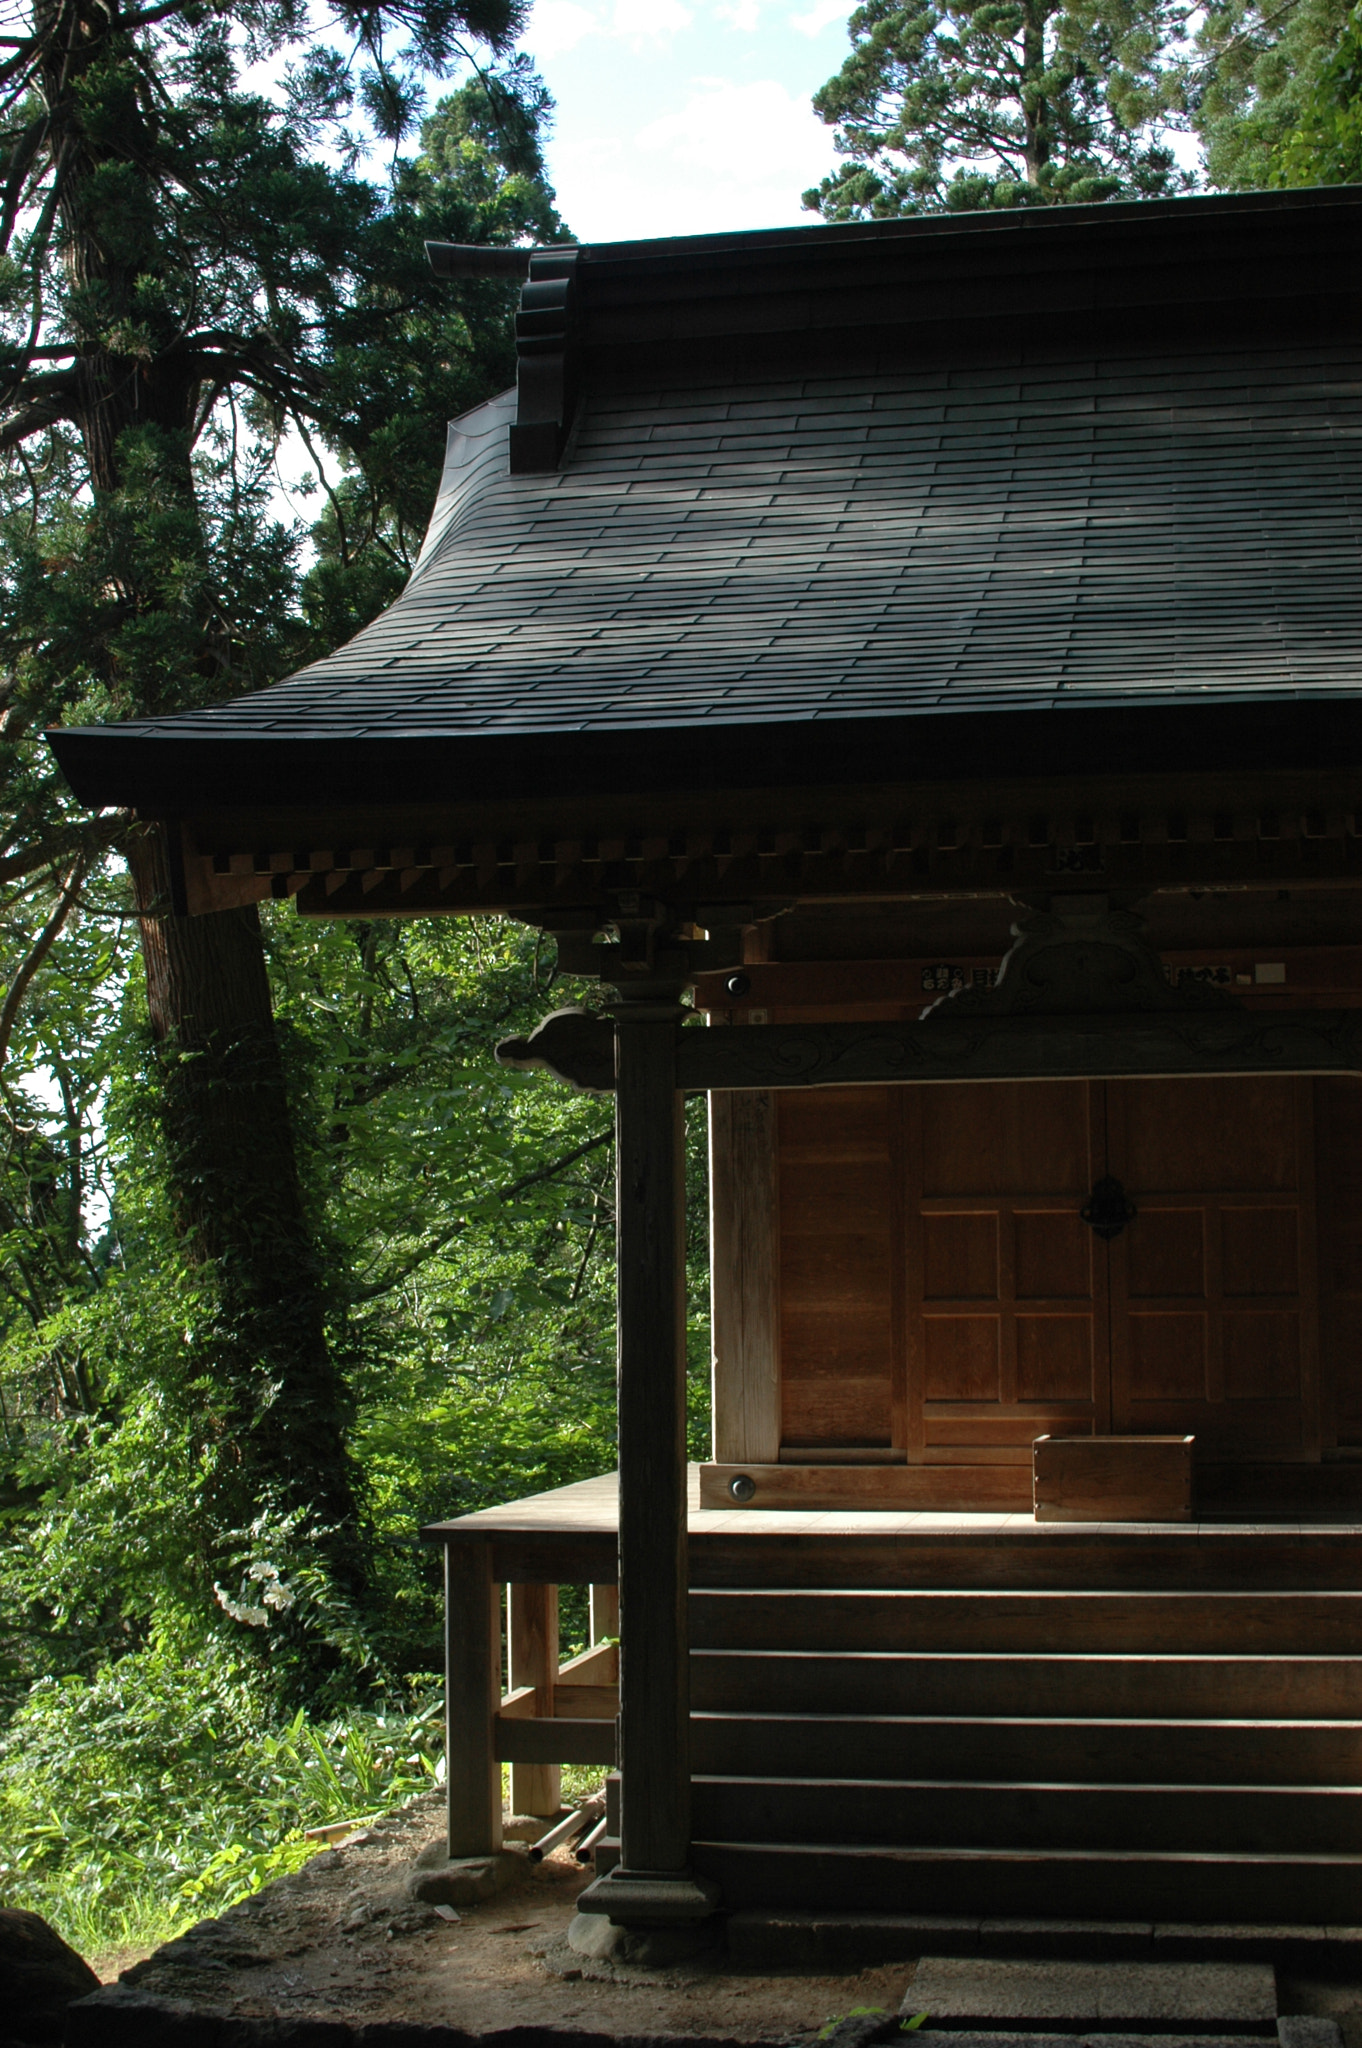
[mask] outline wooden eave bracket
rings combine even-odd
[[[498,1043],[494,1054],[499,1065],[518,1071],[543,1070],[583,1092],[603,1094],[613,1092],[615,1084],[615,1033],[611,1021],[576,1006],[554,1011],[526,1037],[509,1038]]]
[[[1362,1011],[1250,1013],[1238,999],[1209,985],[1171,981],[1137,914],[1095,895],[1051,898],[1050,909],[1021,920],[993,988],[969,986],[937,1001],[915,1022],[742,1027],[681,1035],[677,1051],[677,1086],[683,1090],[754,1089],[883,1083],[1197,1075],[1362,1073]]]

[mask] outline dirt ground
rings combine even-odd
[[[897,2008],[912,1974],[908,1963],[846,1976],[745,1974],[713,1959],[659,1971],[585,1961],[565,1941],[576,1899],[592,1873],[563,1852],[526,1866],[513,1884],[488,1902],[458,1909],[455,1919],[411,1898],[406,1887],[417,1855],[442,1833],[441,1801],[433,1795],[316,1857],[305,1869],[122,1971],[122,1979],[159,1998],[187,2001],[202,2011],[237,2017],[440,2023],[483,2033],[521,2025],[624,2035],[678,2035],[754,2045],[808,2039],[826,2022],[860,2006]]]
[[[418,1856],[442,1836],[442,1802],[432,1794],[317,1856],[306,1868],[142,1960],[105,1958],[101,1977],[130,1983],[154,1997],[187,2002],[200,2012],[239,2018],[440,2024],[482,2034],[523,2026],[611,2036],[679,2037],[728,2044],[810,2043],[821,2026],[858,2008],[897,2009],[913,1976],[911,1961],[846,1975],[744,1972],[715,1957],[660,1971],[584,1960],[569,1948],[565,1933],[590,1872],[564,1851],[524,1867],[507,1890],[477,1906],[440,1909],[416,1900],[407,1889]],[[1279,2010],[1337,2017],[1348,2048],[1362,2048],[1362,1971],[1355,1966],[1329,1978],[1279,1975]]]

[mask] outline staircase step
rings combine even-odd
[[[735,1777],[834,1777],[852,1761],[859,1778],[956,1779],[1217,1785],[1357,1785],[1362,1782],[1362,1721],[1107,1719],[1048,1720],[1034,1717],[825,1715],[699,1712],[691,1721],[693,1768],[702,1774]]]
[[[957,1652],[927,1650],[864,1652],[696,1648],[691,1656],[692,1704],[699,1711],[942,1716],[970,1715],[1075,1718],[1212,1718],[1362,1720],[1362,1656],[1177,1655]]]
[[[1105,1918],[1192,1921],[1204,1915],[1212,1899],[1219,1922],[1362,1924],[1362,1856],[1286,1855],[1077,1850],[1051,1851],[839,1844],[738,1843],[697,1837],[691,1848],[695,1872],[720,1884],[727,1909],[815,1909],[834,1898],[842,1912],[962,1914],[1077,1919],[1099,1907]]]
[[[1122,1959],[1267,1960],[1299,1977],[1355,1973],[1362,1958],[1362,1928],[1300,1924],[1230,1924],[1040,1918],[1030,1917],[889,1913],[873,1907],[856,1913],[822,1909],[745,1910],[729,1913],[726,1923],[727,1955],[740,1966],[775,1973],[796,1968],[841,1973],[909,1961],[924,1954]]]
[[[1298,1516],[1272,1525],[1218,1524],[1148,1526],[1033,1524],[975,1527],[966,1515],[931,1533],[923,1523],[889,1533],[887,1519],[864,1514],[795,1534],[776,1512],[757,1534],[753,1509],[741,1510],[741,1522],[690,1545],[693,1587],[885,1588],[1087,1590],[1362,1590],[1362,1563],[1354,1530],[1359,1516],[1345,1516],[1343,1526],[1302,1525]],[[1330,1467],[1296,1466],[1297,1482],[1318,1490]],[[1354,1465],[1350,1485],[1362,1487],[1362,1466]]]
[[[691,1591],[694,1867],[718,1883],[730,1910],[782,1915],[836,1908],[847,1914],[1062,1925],[1097,1911],[1106,1927],[1197,1922],[1211,1900],[1222,1925],[1362,1926],[1362,1592],[961,1587],[941,1589],[710,1587]]]
[[[1362,1651],[1362,1592],[1186,1592],[731,1590],[693,1590],[690,1600],[691,1641],[697,1648],[822,1650],[1081,1651],[1123,1654],[1349,1655]]]
[[[799,1778],[699,1777],[693,1780],[693,1826],[698,1837],[736,1843],[860,1844],[890,1847],[907,1842],[944,1848],[1180,1851],[1362,1856],[1362,1790],[1332,1787],[920,1782]]]

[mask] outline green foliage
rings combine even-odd
[[[316,33],[327,12],[247,0],[232,19],[190,8],[126,29],[116,8],[70,0],[0,61],[0,137],[14,210],[0,218],[0,867],[0,1781],[8,1889],[97,1946],[210,1910],[306,1854],[297,1831],[430,1783],[438,1732],[421,1690],[438,1659],[438,1560],[418,1542],[420,1520],[609,1466],[613,1433],[609,1107],[498,1073],[493,1041],[538,1020],[553,961],[513,928],[307,926],[281,908],[265,929],[294,1136],[275,1152],[300,1154],[307,1232],[284,1249],[300,1301],[309,1275],[341,1389],[326,1420],[345,1426],[363,1497],[343,1532],[308,1512],[308,1473],[262,1456],[290,1361],[273,1353],[280,1323],[254,1314],[249,1229],[225,1231],[231,1200],[172,1112],[217,1052],[153,1047],[128,883],[110,859],[127,821],[80,815],[37,736],[45,723],[173,709],[259,687],[365,624],[408,574],[434,494],[446,421],[512,380],[514,288],[494,279],[439,283],[424,257],[426,238],[505,242],[563,237],[539,148],[550,102],[527,60],[510,54],[515,0],[370,9],[344,58]],[[452,64],[465,29],[497,56],[426,115],[415,75]],[[286,446],[307,458],[317,518],[309,533],[279,517],[274,475]],[[30,92],[52,50],[48,29],[79,53],[40,119]],[[333,1566],[338,1535],[374,1564],[348,1581]],[[224,1048],[223,1085],[241,1085],[241,1045]],[[380,172],[373,147],[412,139]],[[246,89],[247,61],[278,90]]]
[[[263,1521],[237,1532],[227,1574],[204,1507],[217,1389],[189,1370],[195,1334],[213,1311],[213,1276],[185,1261],[170,1228],[162,1141],[147,1080],[145,1001],[113,884],[59,939],[41,998],[26,1005],[15,1057],[69,1075],[70,1097],[31,1094],[31,1135],[0,1184],[14,1211],[0,1266],[0,1383],[6,1430],[0,1462],[0,1726],[0,1824],[11,1896],[47,1914],[87,1950],[162,1936],[179,1920],[221,1907],[305,1853],[295,1830],[382,1806],[429,1780],[440,1732],[421,1701],[440,1652],[438,1555],[418,1541],[420,1523],[603,1471],[614,1461],[612,1104],[496,1067],[491,1047],[565,1000],[594,998],[557,977],[550,945],[501,919],[315,924],[278,907],[265,929],[308,1202],[325,1256],[331,1340],[354,1398],[351,1445],[364,1476],[375,1563],[375,1598],[362,1612],[340,1602],[295,1529]],[[692,1451],[708,1442],[703,1104],[690,1109]],[[279,1716],[297,1626],[336,1648],[335,1677],[306,1715]],[[54,1203],[68,1233],[45,1270]],[[564,1640],[581,1639],[584,1619],[565,1600]]]
[[[299,1713],[279,1728],[262,1727],[269,1704],[252,1689],[250,1672],[219,1649],[187,1671],[173,1644],[158,1641],[85,1677],[36,1683],[0,1740],[0,1883],[6,1902],[40,1912],[85,1954],[161,1940],[297,1868],[322,1845],[304,1840],[303,1830],[383,1811],[434,1785],[439,1772],[440,1706],[432,1680],[424,1700],[398,1713],[357,1710],[328,1723]]]
[[[418,154],[396,163],[387,204],[371,221],[363,266],[356,264],[354,292],[330,320],[325,340],[325,400],[316,410],[320,431],[349,458],[343,479],[326,487],[326,503],[316,530],[321,553],[301,585],[302,608],[318,653],[348,637],[394,597],[412,566],[434,500],[443,454],[446,422],[514,381],[515,281],[467,279],[452,287],[435,279],[425,255],[426,239],[478,244],[569,240],[546,180],[541,143],[552,102],[523,55],[493,74],[474,78],[440,103],[421,127]]]
[[[381,1048],[351,1025],[342,975],[333,1034],[290,1026],[290,1071],[300,1110],[322,1105],[308,1160],[311,1230],[275,1218],[201,1141],[215,1086],[224,1124],[252,1052],[266,1084],[275,1052],[266,1014],[258,1045],[153,1043],[133,963],[132,891],[108,861],[128,821],[79,813],[38,736],[44,724],[177,709],[261,686],[365,623],[406,575],[434,493],[445,421],[511,380],[513,290],[491,279],[452,289],[429,271],[426,237],[503,241],[562,236],[539,149],[549,98],[514,43],[517,0],[426,0],[354,10],[258,0],[219,12],[63,0],[32,15],[0,64],[0,767],[6,798],[0,830],[0,1702],[40,1677],[91,1673],[169,1628],[190,1643],[233,1639],[272,1697],[342,1705],[432,1661],[399,1612],[375,1615],[364,1554],[372,1522],[323,1440],[362,1429],[363,1391],[411,1350],[402,1316],[418,1302],[423,1219],[408,1202],[404,1312],[379,1306],[394,1276],[353,1268],[396,1214],[384,1176],[412,1189],[404,1142],[441,1143],[425,1111],[403,1135],[387,1130],[370,1096],[412,1105],[392,1080],[431,1050],[394,1024]],[[310,460],[320,516],[310,534],[278,516],[275,469],[286,444]],[[288,1105],[275,1085],[250,1150],[292,1176]],[[492,56],[426,115],[419,79],[464,63],[470,37]],[[398,1576],[419,1590],[419,1629],[429,1629],[429,1572],[410,1537],[410,1500]],[[325,976],[349,944],[314,928],[288,956]],[[338,1102],[370,1150],[334,1174]],[[364,1246],[340,1225],[351,1202],[377,1219]],[[468,1188],[491,1155],[470,1150]]]
[[[883,2018],[888,2026],[890,2017],[885,2008],[866,2006],[858,2006],[849,2009],[846,2013],[831,2017],[821,2026],[815,2037],[819,2041],[832,2040],[845,2021],[858,2018]],[[901,2017],[897,2023],[897,2031],[902,2032],[916,2031],[924,2025],[929,2016],[926,2011],[909,2017]]]
[[[1291,187],[1362,181],[1362,9],[1355,5],[1348,13],[1334,48],[1306,92],[1298,128],[1281,141],[1274,155],[1273,182]]]
[[[1208,173],[1214,184],[1230,190],[1340,183],[1362,178],[1362,15],[1345,0],[1297,0],[1288,8],[1254,0],[1220,0],[1207,11],[1199,36],[1203,62],[1196,75],[1196,124],[1205,148]]]
[[[848,161],[804,196],[804,206],[836,221],[942,211],[997,209],[1163,195],[1190,188],[1192,179],[1177,166],[1165,135],[1180,113],[1180,85],[1173,58],[1191,11],[1177,0],[906,0],[865,0],[848,23],[853,53],[814,97],[815,112],[836,130],[836,150]]]

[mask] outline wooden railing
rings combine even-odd
[[[506,1584],[507,1691],[502,1690],[502,1587],[492,1575],[492,1545],[468,1539],[446,1544],[446,1760],[450,1857],[495,1854],[502,1837],[502,1764],[511,1764],[511,1809],[520,1814],[552,1816],[561,1805],[561,1767],[565,1764],[614,1765],[619,1672],[617,1587],[609,1583],[590,1584],[590,1647],[564,1663],[559,1662],[558,1585],[521,1577]]]

